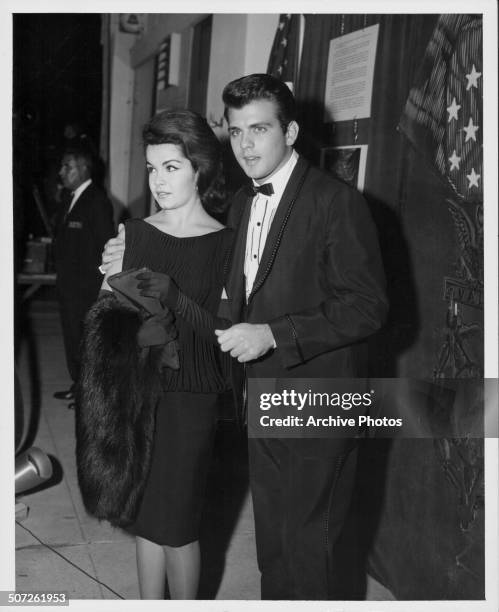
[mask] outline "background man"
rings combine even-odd
[[[236,232],[225,281],[224,309],[236,325],[216,332],[221,349],[246,365],[239,396],[243,397],[247,378],[350,378],[366,376],[367,356],[364,340],[382,325],[387,309],[383,274],[376,231],[365,201],[358,192],[313,167],[292,149],[300,130],[295,119],[295,99],[284,83],[264,73],[239,78],[226,86],[223,95],[231,145],[237,161],[253,183],[249,193],[246,187],[235,193],[227,222]],[[326,600],[333,597],[333,549],[347,513],[353,487],[356,455],[352,439],[296,439],[250,438],[249,442],[250,482],[253,497],[258,564],[262,573],[261,590],[263,599]],[[112,262],[114,249],[123,249],[121,241],[111,241],[102,261]]]
[[[57,289],[68,371],[72,381],[71,387],[67,390],[54,393],[54,397],[71,401],[74,397],[74,386],[79,374],[79,347],[84,317],[88,309],[97,297],[102,281],[98,268],[104,243],[114,234],[113,212],[112,206],[105,193],[92,182],[93,158],[91,152],[83,148],[69,148],[64,153],[59,174],[62,183],[66,190],[56,228],[55,251],[55,262],[57,277]]]

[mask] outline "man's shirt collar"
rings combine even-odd
[[[293,149],[289,158],[286,162],[267,182],[272,183],[274,193],[271,197],[279,201],[286,186],[290,176],[298,160],[298,155],[294,149]],[[254,186],[259,184],[253,179]]]

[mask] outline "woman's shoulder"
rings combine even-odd
[[[210,230],[212,231],[207,231],[204,233],[200,233],[200,237],[211,237],[217,241],[217,243],[221,243],[226,244],[231,242],[233,237],[234,232],[232,228],[221,223],[219,223]]]
[[[129,228],[135,228],[139,227],[144,223],[144,219],[140,218],[128,218],[130,219],[126,219],[123,223],[125,230],[125,231]]]
[[[234,229],[231,227],[227,226],[223,226],[222,230],[220,230],[220,234],[224,243],[228,244],[232,242],[234,235]]]
[[[153,216],[145,218],[133,218],[129,219],[124,222],[125,232],[128,235],[132,234],[135,235],[142,235],[147,232],[151,227],[155,227],[159,230],[152,220]]]
[[[154,226],[145,219],[141,218],[132,218],[134,219],[129,219],[124,222],[124,239],[127,247],[142,248],[150,242],[155,242],[156,238],[156,235],[161,235],[161,232]]]
[[[226,227],[220,221],[208,214],[205,214],[199,218],[196,224],[196,231],[195,233],[201,236],[207,234],[217,233]]]
[[[213,238],[218,237],[224,241],[230,240],[234,230],[212,217],[204,217],[191,226],[190,230],[186,235],[178,234],[167,225],[161,217],[154,214],[145,218],[136,218],[127,220],[124,225],[126,234],[136,236],[160,234],[174,238],[189,240],[194,240],[212,237]]]

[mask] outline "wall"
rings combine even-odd
[[[110,84],[111,92],[109,138],[109,186],[110,194],[115,210],[115,217],[120,218],[122,208],[127,206],[128,190],[128,176],[130,149],[130,137],[132,121],[132,105],[134,74],[130,65],[129,56],[130,49],[136,41],[136,35],[120,32],[118,25],[119,15],[115,14],[111,18],[111,28],[113,33],[111,39],[111,75]]]
[[[147,191],[145,166],[142,142],[142,128],[151,116],[153,108],[153,98],[155,79],[155,65],[154,56],[143,62],[136,68],[135,73],[133,112],[130,139],[129,173],[127,201],[128,214],[132,217],[143,217],[146,212],[146,204],[144,195]]]
[[[199,14],[195,13],[185,14],[166,14],[148,14],[146,17],[146,29],[142,37],[136,41],[136,43],[131,51],[130,57],[131,65],[135,67],[156,53],[160,44],[169,33],[176,32],[180,33],[194,25],[208,15],[207,13]]]
[[[246,40],[245,59],[245,67],[244,74],[249,74],[257,72],[266,72],[270,53],[279,20],[279,14],[252,14],[248,15]]]
[[[188,106],[188,94],[190,75],[190,70],[191,52],[193,33],[193,28],[189,27],[181,33],[180,50],[179,79],[178,85],[168,87],[164,90],[157,93],[156,106],[157,111],[167,108],[182,108]]]
[[[145,32],[139,36],[118,34],[116,40],[112,88],[111,161],[113,168],[112,190],[113,196],[130,209],[132,216],[140,215],[146,201],[145,181],[140,180],[142,157],[135,153],[138,130],[136,123],[144,120],[144,113],[137,108],[153,108],[153,92],[136,78],[140,72],[144,72],[144,65],[152,61],[161,43],[168,34],[176,32],[181,34],[181,60],[179,85],[169,87],[158,95],[157,108],[187,106],[192,27],[208,14],[145,14]],[[220,14],[213,15],[207,98],[207,118],[218,135],[224,134],[226,129],[222,126],[223,108],[221,93],[225,85],[234,78],[254,72],[265,72],[279,16],[275,14]],[[127,48],[124,41],[131,41]],[[133,72],[136,80],[134,87]]]
[[[223,104],[221,98],[221,94],[224,87],[229,81],[241,76],[255,72],[266,72],[270,51],[278,22],[279,14],[216,14],[213,19],[212,42],[210,58],[210,67],[207,98],[207,117],[213,127],[217,123],[215,130],[218,134],[222,131],[219,126],[223,116]]]
[[[203,18],[206,14],[154,14],[144,15],[145,28],[143,34],[133,34],[119,32],[119,14],[115,13],[111,15],[111,66],[110,91],[111,89],[109,144],[109,191],[115,210],[115,218],[120,219],[123,215],[123,209],[132,206],[132,214],[142,214],[140,201],[145,195],[144,189],[136,185],[144,183],[139,179],[138,158],[133,149],[136,145],[137,122],[143,123],[144,108],[148,109],[146,113],[149,116],[152,108],[152,88],[144,91],[144,78],[135,83],[135,71],[150,72],[150,68],[145,70],[144,64],[152,61],[163,39],[171,32],[181,32]]]

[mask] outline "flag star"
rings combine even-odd
[[[455,169],[459,170],[459,164],[461,160],[461,157],[457,156],[456,150],[454,150],[452,156],[448,158],[451,163],[450,171],[451,170]]]
[[[467,74],[466,75],[466,79],[467,77],[468,81],[466,89],[467,91],[472,87],[473,87],[477,88],[478,86],[477,82],[482,73],[481,72],[477,72],[474,64],[473,64],[471,73]]]
[[[283,67],[280,65],[277,69],[278,74],[281,74],[283,70]]]
[[[287,46],[287,40],[284,36],[281,41],[281,45],[283,46]]]
[[[279,26],[278,26],[281,31],[283,29],[285,25],[284,21],[280,21],[279,24]]]
[[[458,119],[458,112],[461,107],[461,105],[456,104],[456,98],[454,97],[452,101],[452,104],[448,107],[447,108],[447,112],[449,113],[448,122],[449,124],[452,119]]]
[[[474,186],[478,188],[479,187],[478,183],[478,179],[479,181],[481,175],[477,174],[476,173],[473,167],[469,175],[466,175],[469,181],[468,189]]]
[[[463,132],[464,130],[466,132],[466,136],[465,141],[466,142],[472,138],[475,142],[476,140],[476,132],[479,128],[479,126],[475,126],[471,117],[470,116],[468,126],[463,128]]]

